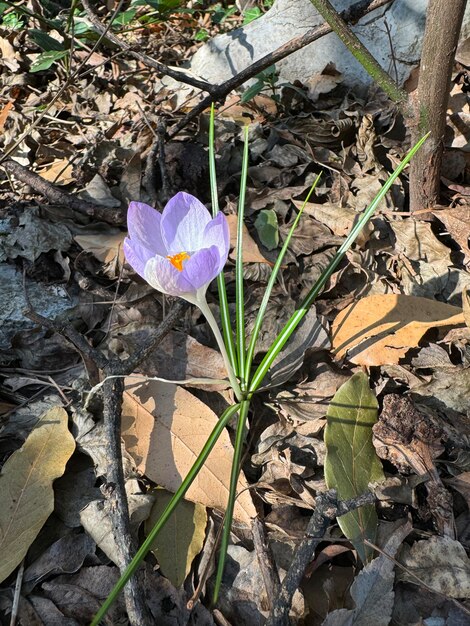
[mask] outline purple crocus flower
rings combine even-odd
[[[222,270],[226,262],[229,250],[229,228],[225,216],[220,212],[213,220],[208,210],[196,197],[180,191],[166,205],[161,214],[146,204],[138,202],[131,202],[128,211],[128,224],[129,238],[125,238],[124,249],[126,259],[133,269],[153,287],[163,293],[181,297],[191,302],[196,303],[205,298],[205,293],[209,284]]]

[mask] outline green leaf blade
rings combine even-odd
[[[53,64],[65,57],[69,53],[66,51],[48,51],[40,54],[32,64],[30,68],[31,73],[42,71],[49,69]]]
[[[368,377],[362,371],[352,376],[350,380],[343,384],[334,396],[327,413],[327,425],[325,431],[325,442],[327,450],[325,462],[325,477],[328,488],[336,489],[340,501],[356,497],[368,491],[369,483],[384,480],[383,468],[372,443],[372,428],[377,420],[378,404],[374,393],[370,390]],[[375,542],[378,520],[375,507],[370,505],[349,513],[338,518],[338,523],[343,533],[353,544],[363,562],[371,560],[374,551],[364,543],[364,539]]]
[[[262,209],[259,213],[255,221],[255,227],[262,244],[270,251],[276,249],[279,244],[279,234],[277,214],[273,209]]]

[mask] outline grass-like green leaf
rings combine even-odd
[[[378,205],[402,171],[430,134],[428,133],[412,148],[403,160],[390,176],[379,192],[353,228],[329,264],[322,273],[304,300],[285,325],[276,338],[252,377],[249,387],[249,392],[253,393],[261,384],[267,372],[287,341],[307,312],[311,305],[322,290],[341,261],[375,211]]]
[[[239,199],[238,205],[237,236],[236,279],[236,333],[237,355],[238,358],[240,385],[243,392],[246,388],[245,351],[245,326],[244,303],[243,264],[243,235],[244,215],[246,188],[249,155],[248,146],[248,126],[244,127],[244,146]]]
[[[213,594],[213,604],[216,604],[222,581],[225,563],[230,536],[239,475],[241,470],[241,461],[245,436],[245,426],[248,414],[250,403],[249,401],[243,401],[240,405],[239,417],[238,417],[230,481],[229,494],[225,515],[217,567],[216,579]]]
[[[246,356],[246,362],[245,371],[249,380],[250,375],[251,365],[253,360],[256,344],[262,324],[270,296],[276,280],[280,268],[293,234],[298,224],[303,211],[313,192],[320,178],[319,174],[314,182],[293,223],[285,240],[274,266],[260,305],[253,329]],[[251,381],[249,387],[253,387]]]
[[[335,489],[340,500],[354,498],[367,492],[369,483],[384,480],[383,469],[372,442],[372,427],[377,420],[378,403],[374,393],[370,390],[368,376],[362,372],[358,372],[341,386],[330,403],[327,414],[327,425],[325,431],[325,442],[327,450],[324,469],[327,488]],[[337,521],[344,534],[353,544],[363,562],[369,561],[373,555],[373,550],[364,543],[364,538],[375,544],[378,519],[374,505],[368,505],[339,517]]]
[[[222,271],[217,277],[217,281],[219,297],[219,303],[221,322],[223,335],[226,348],[232,367],[237,376],[239,373],[239,366],[236,353],[232,329],[231,325],[228,301],[224,275]],[[217,184],[215,161],[215,151],[214,147],[215,143],[214,134],[214,106],[212,103],[211,108],[209,130],[209,168],[212,210],[214,218],[219,211]]]

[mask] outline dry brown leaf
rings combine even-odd
[[[76,235],[74,239],[83,250],[92,254],[100,261],[106,264],[112,263],[117,258],[121,267],[124,262],[123,243],[127,233],[120,232],[112,234],[80,235]]]
[[[256,243],[251,236],[246,226],[243,224],[243,263],[265,263],[272,265],[261,253]],[[230,255],[231,259],[236,259],[237,227],[237,215],[232,214],[227,216],[230,232],[230,244],[233,249]]]
[[[335,235],[340,236],[346,236],[350,231],[355,219],[359,216],[358,212],[351,208],[339,206],[333,203],[328,202],[323,204],[307,202],[304,209],[304,213],[313,217],[324,225],[328,226]],[[300,210],[304,203],[302,201],[292,200],[293,204]]]
[[[171,384],[154,381],[135,383],[134,379],[126,379],[126,389],[123,404],[123,436],[126,448],[133,458],[138,469],[150,479],[171,492],[175,492],[190,469],[218,420],[217,416],[209,407],[183,388]],[[233,453],[233,449],[228,433],[224,431],[186,495],[186,499],[224,511],[226,506]],[[234,518],[248,526],[256,513],[249,491],[240,492],[248,486],[242,474],[239,481],[237,490],[240,494],[235,504]]]
[[[464,548],[461,543],[446,537],[434,536],[427,540],[418,541],[410,548],[404,547],[404,553],[400,560],[405,569],[398,570],[398,576],[400,580],[404,580],[416,585],[420,581],[432,589],[451,598],[470,598],[470,560],[467,556]]]
[[[1,61],[7,68],[13,72],[17,72],[19,69],[19,65],[18,60],[20,55],[15,51],[15,49],[8,39],[0,36],[0,55]]]
[[[57,185],[66,185],[74,181],[75,179],[72,174],[73,167],[72,166],[67,158],[58,159],[37,171],[38,174],[43,178]]]
[[[339,360],[349,353],[348,357],[352,363],[369,366],[397,364],[410,348],[418,346],[419,342],[427,330],[436,327],[464,324],[464,317],[461,309],[447,304],[420,297],[397,294],[386,294],[369,296],[351,304],[338,314],[332,326],[332,338],[333,350]]]
[[[55,406],[41,416],[35,428],[28,437],[22,447],[14,452],[3,465],[0,477],[0,485],[2,496],[2,508],[0,514],[0,548],[2,556],[0,560],[0,581],[4,580],[23,560],[30,546],[54,509],[54,493],[52,484],[55,479],[63,475],[65,467],[75,448],[75,441],[68,429],[68,415],[62,407]]]
[[[3,130],[6,121],[9,115],[9,114],[13,107],[13,101],[9,100],[11,101],[7,102],[0,112],[0,130]]]
[[[465,256],[465,260],[467,263],[470,259],[470,249],[468,246],[468,240],[470,229],[470,207],[464,205],[453,208],[448,208],[441,210],[433,211],[433,213],[444,225],[449,234],[460,247]]]
[[[439,262],[445,259],[450,260],[450,249],[437,239],[433,232],[429,223],[409,219],[401,221],[392,221],[390,225],[395,235],[396,240],[394,248],[396,252],[402,253],[409,259],[416,261],[425,261],[429,263]]]

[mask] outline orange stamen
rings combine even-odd
[[[183,269],[183,261],[184,261],[190,258],[190,255],[186,252],[181,252],[172,256],[167,256],[171,263],[177,270],[181,272]]]

